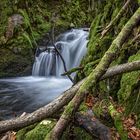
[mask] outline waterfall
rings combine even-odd
[[[68,70],[69,70],[75,67],[79,66],[81,60],[86,53],[87,48],[86,47],[88,40],[87,41],[88,33],[89,32],[82,30],[84,29],[73,29],[61,35],[60,35],[55,43],[56,46],[65,61],[67,69]],[[34,76],[52,76],[61,77],[61,73],[62,75],[64,73],[64,69],[62,61],[60,57],[55,50],[53,46],[47,46],[47,50],[41,53],[37,56],[36,55],[35,61],[33,65],[32,74]],[[74,77],[74,74],[73,75]]]
[[[68,89],[72,86],[72,82],[66,77],[62,77],[61,74],[64,73],[64,70],[62,61],[52,45],[48,45],[46,51],[45,51],[43,47],[39,49],[39,50],[36,54],[35,61],[33,65],[32,74],[32,76],[21,77],[17,77],[2,79],[0,79],[0,114],[2,119],[9,118],[13,117],[13,112],[17,114],[18,115],[22,114],[22,112],[31,112],[47,104],[63,93],[64,91]],[[87,49],[86,49],[88,33],[82,29],[73,29],[61,35],[60,35],[55,43],[56,46],[59,51],[63,57],[65,61],[67,69],[68,70],[72,68],[80,66],[79,65],[81,60],[85,54]],[[75,74],[71,75],[74,77]]]

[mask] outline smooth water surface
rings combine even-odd
[[[32,76],[28,77],[23,77],[8,79],[1,79],[0,82],[0,117],[1,119],[15,117],[13,116],[18,115],[25,111],[26,112],[31,112],[37,109],[42,106],[47,104],[57,97],[64,91],[71,87],[72,84],[70,80],[68,79],[52,77],[44,78],[46,77],[35,77]]]

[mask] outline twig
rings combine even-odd
[[[73,68],[66,72],[60,75],[63,75],[61,76],[69,75],[75,72],[83,69],[85,67],[75,67],[77,68]]]

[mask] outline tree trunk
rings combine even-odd
[[[76,113],[75,116],[75,120],[78,124],[78,125],[86,130],[91,136],[99,138],[101,140],[111,140],[111,133],[109,128],[101,123],[101,122],[92,115],[93,116],[89,115],[91,116],[80,114],[82,113]]]

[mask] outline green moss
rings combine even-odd
[[[118,113],[112,104],[110,104],[108,108],[109,111],[112,118],[113,118],[114,122],[114,124],[120,136],[121,140],[127,140],[128,139],[126,129],[125,131],[121,118],[122,120],[122,114]]]
[[[35,128],[34,127],[37,125],[35,123],[34,125],[28,126],[18,131],[16,135],[16,139],[19,140],[24,140],[25,136],[26,133],[31,130]]]
[[[140,75],[140,70],[138,71],[131,72],[129,73],[123,74],[121,81],[121,86],[120,90],[119,90],[117,95],[118,95],[119,102],[125,107],[125,111],[126,115],[130,114],[131,113],[136,113],[134,114],[138,115],[137,125],[140,129],[140,118],[139,116],[140,112],[139,107],[140,109],[140,93],[139,89],[140,81],[139,77]],[[140,60],[140,54],[138,50],[137,54],[134,55],[129,58],[129,62],[136,61],[136,60]]]
[[[71,0],[73,1],[68,2],[70,1],[64,1],[61,3],[60,12],[61,13],[60,16],[62,19],[70,23],[69,24],[70,26],[71,22],[76,26],[74,27],[80,27],[82,22],[83,25],[87,25],[85,24],[92,21],[92,19],[93,19],[91,14],[87,12],[87,2],[83,1],[85,0],[80,1],[82,0]],[[88,13],[88,17],[87,15]]]
[[[52,129],[56,123],[56,121],[54,120],[43,120],[41,123],[29,126],[18,131],[16,135],[17,140],[43,140],[47,138],[46,135],[47,137],[47,135]],[[78,127],[73,127],[73,134],[69,131],[71,131],[71,129],[69,126],[66,131],[64,133],[61,139],[64,140],[71,140],[71,135],[74,135],[75,139],[80,140],[92,140],[93,138],[84,130]]]
[[[54,126],[56,122],[57,121],[51,120],[43,120],[43,121],[35,126],[33,125],[35,127],[30,126],[22,129],[23,130],[18,131],[17,135],[15,136],[17,136],[17,140],[44,140],[47,134],[51,131]]]
[[[98,59],[85,65],[84,70],[82,70],[86,73],[83,73],[87,76],[91,73],[95,66],[99,63],[100,59]]]
[[[85,102],[81,103],[81,104],[78,110],[80,112],[86,112],[88,108],[85,104]]]
[[[120,9],[121,8],[117,7],[113,10],[113,13],[111,17],[112,20],[115,18],[118,13]]]
[[[21,72],[23,72],[30,64],[31,66],[32,60],[31,56],[27,57],[23,57],[27,55],[23,53],[26,53],[27,52],[26,49],[22,49],[19,51],[22,51],[22,55],[18,55],[17,53],[17,55],[12,53],[12,49],[11,51],[5,49],[1,49],[0,56],[1,57],[0,62],[0,77],[12,76],[16,76],[17,75]],[[14,48],[17,50],[18,50],[18,48]]]
[[[123,19],[122,17],[118,25],[118,34],[120,32],[122,28],[126,23],[128,20],[128,18],[127,17],[123,17]]]
[[[125,101],[129,98],[131,94],[134,89],[135,86],[138,82],[139,81],[140,71],[134,71],[136,72],[132,72],[124,74],[123,75],[121,81],[121,88],[118,93],[118,97],[120,102],[124,102]],[[129,62],[136,61],[136,60],[140,60],[140,56],[139,51],[137,54],[132,56],[129,58]]]
[[[21,64],[23,58],[27,58],[27,62],[29,67],[32,64],[28,62],[31,58],[30,56],[34,55],[31,49],[33,49],[37,46],[36,42],[45,34],[50,31],[52,24],[52,20],[55,24],[55,36],[59,34],[61,32],[67,30],[70,26],[71,22],[72,23],[77,27],[82,27],[86,26],[87,27],[93,19],[93,15],[92,15],[87,11],[88,7],[87,2],[86,0],[58,1],[50,1],[46,2],[41,0],[39,3],[32,1],[13,1],[9,2],[9,0],[2,0],[0,4],[1,13],[0,16],[0,25],[1,23],[0,30],[0,44],[3,48],[5,47],[11,50],[15,48],[17,48],[21,50],[21,51],[16,54],[20,55],[22,56],[17,59],[21,60]],[[8,18],[14,14],[19,14],[23,16],[23,23],[15,28],[13,34],[12,39],[11,37],[8,41],[5,36],[6,30],[7,32]],[[0,73],[1,77],[4,76],[14,75],[12,74],[16,68],[13,67],[13,71],[9,73],[8,69],[4,68],[6,64],[16,66],[12,64],[13,60],[17,63],[13,57],[17,58],[14,53],[10,53],[11,56],[9,60],[7,57],[7,54],[3,52],[2,56],[1,54],[0,55],[2,59],[0,63]],[[22,72],[22,70],[20,71],[16,71],[16,73]],[[1,48],[0,49],[0,53],[1,53]],[[8,53],[9,55],[9,50]],[[24,70],[24,65],[23,68]]]
[[[64,133],[61,140],[71,140],[73,138],[76,140],[96,140],[92,137],[83,129],[75,126],[75,127],[70,128],[72,127],[68,127],[66,131]]]
[[[104,9],[104,13],[101,20],[101,23],[104,23],[102,24],[106,23],[107,19],[110,19],[113,9],[112,8],[112,1],[111,0],[105,5]]]
[[[95,1],[96,8],[97,7],[99,8],[95,10],[95,15],[96,15],[91,25],[89,39],[90,37],[90,40],[88,44],[88,51],[87,55],[82,62],[82,63],[84,66],[88,63],[90,62],[94,62],[96,59],[100,59],[104,54],[110,46],[112,42],[116,36],[120,31],[131,16],[133,14],[129,12],[124,13],[126,14],[120,18],[114,26],[113,24],[113,26],[101,40],[101,33],[104,29],[111,21],[114,17],[115,18],[118,13],[123,6],[124,5],[124,1],[118,0],[115,1],[113,0],[110,1],[104,1],[106,2],[99,5],[101,6],[97,5],[101,2],[96,3]],[[84,72],[86,76],[90,73],[92,68],[88,66],[89,67],[86,66],[85,70],[84,68]],[[132,11],[136,8],[131,8],[129,7],[129,10]],[[80,77],[82,76],[81,74]]]
[[[28,132],[25,136],[25,140],[41,140],[45,139],[46,135],[51,131],[55,124],[55,122],[53,121],[47,120],[42,121],[40,124],[39,124],[32,130]]]

